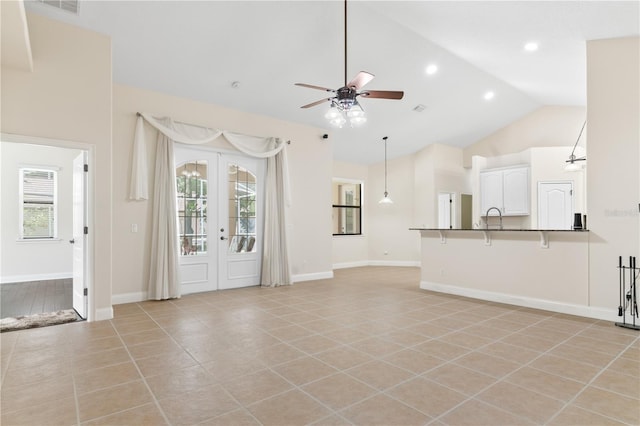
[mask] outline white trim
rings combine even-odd
[[[116,305],[129,303],[133,303],[140,302],[148,300],[148,294],[145,290],[140,292],[133,292],[129,293],[113,294],[111,300],[112,305]]]
[[[31,244],[36,243],[43,243],[47,244],[52,243],[58,243],[63,241],[62,238],[55,237],[49,238],[22,238],[18,237],[16,240],[17,243],[27,243]]]
[[[315,280],[330,279],[334,277],[333,271],[326,271],[328,272],[323,272],[303,274],[296,274],[292,276],[292,282],[296,282],[309,281]]]
[[[420,289],[462,296],[477,299],[544,310],[566,314],[592,318],[613,322],[618,321],[617,310],[581,305],[570,304],[549,300],[539,299],[474,289],[420,280]]]
[[[41,281],[61,279],[69,279],[73,278],[73,272],[63,272],[59,273],[54,273],[38,274],[24,275],[4,276],[0,277],[0,284],[19,283],[24,282]]]
[[[95,317],[91,319],[89,319],[90,322],[94,321],[98,321],[107,320],[113,319],[113,310],[112,306],[107,308],[100,308],[95,310]]]
[[[342,269],[358,267],[362,267],[369,266],[369,261],[356,261],[354,262],[349,262],[333,264],[333,269]]]
[[[405,267],[421,267],[421,261],[395,261],[375,260],[371,260],[368,262],[368,266],[382,266]]]
[[[337,263],[332,265],[333,269],[342,269],[358,267],[375,266],[382,266],[405,267],[421,267],[421,261],[392,261],[370,260],[365,260],[363,261],[357,261],[351,262]]]

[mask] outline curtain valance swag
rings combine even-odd
[[[177,122],[168,117],[157,118],[145,113],[138,113],[134,139],[134,143],[131,172],[131,182],[129,194],[129,200],[148,200],[148,176],[146,146],[144,131],[144,120],[174,142],[194,145],[207,144],[222,136],[235,148],[246,155],[259,158],[267,158],[272,157],[282,152],[284,157],[283,170],[285,201],[288,207],[291,203],[288,167],[286,158],[285,141],[279,138],[271,137],[259,137],[241,134]]]

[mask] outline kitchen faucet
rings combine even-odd
[[[487,211],[485,217],[486,215],[485,223],[486,221],[486,229],[489,229],[489,221],[488,223],[489,212],[494,209],[498,211],[500,223],[500,228],[498,229],[503,229],[502,219],[502,215],[501,210],[497,207],[490,207]]]

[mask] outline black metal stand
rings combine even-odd
[[[622,322],[616,322],[614,325],[635,330],[640,330],[640,325],[637,300],[636,284],[636,280],[639,273],[640,269],[636,267],[636,257],[629,256],[629,266],[622,265],[622,256],[619,256],[619,289],[620,293],[619,298],[618,316],[622,317]],[[627,323],[627,310],[629,317],[631,323]],[[629,287],[627,288],[627,278]]]

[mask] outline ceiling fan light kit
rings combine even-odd
[[[361,71],[349,82],[347,82],[347,0],[344,0],[344,54],[345,58],[344,65],[344,86],[338,89],[332,89],[324,87],[302,83],[294,83],[296,85],[332,93],[332,97],[327,98],[316,101],[300,107],[304,109],[319,105],[325,102],[330,102],[329,110],[325,113],[325,117],[332,126],[342,128],[348,121],[351,127],[357,127],[366,123],[367,119],[365,111],[356,98],[363,97],[398,100],[403,98],[404,92],[400,91],[383,91],[373,90],[361,91],[361,89],[373,79],[374,75],[365,71]]]

